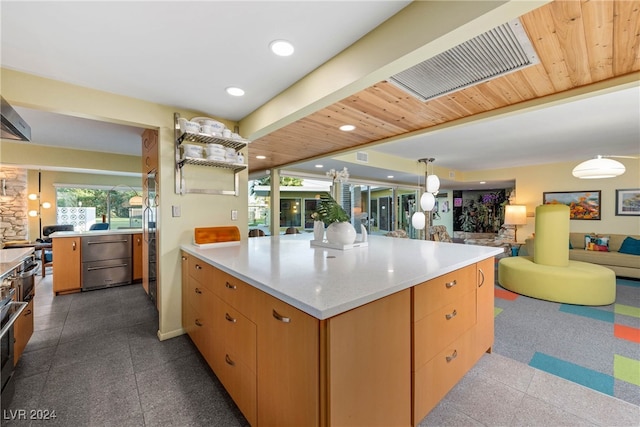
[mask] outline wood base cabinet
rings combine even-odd
[[[251,425],[260,427],[315,426],[416,426],[493,344],[493,259],[469,266],[391,295],[325,320],[319,320],[183,251],[183,326]]]
[[[81,237],[61,237],[52,239],[52,249],[54,265],[55,270],[53,276],[53,291],[55,295],[67,293],[81,292]]]
[[[33,309],[34,305],[34,299],[31,299],[26,307],[21,314],[19,318],[17,318],[14,324],[14,363],[16,365],[34,331],[34,313]]]

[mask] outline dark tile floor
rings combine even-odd
[[[157,311],[140,285],[133,285],[53,297],[51,275],[37,283],[34,305],[34,333],[15,370],[16,393],[10,406],[2,415],[1,426],[53,425],[68,426],[243,426],[248,424],[186,335],[161,342],[157,339],[158,321]],[[15,419],[47,416],[48,411],[55,414],[55,419]]]
[[[193,426],[222,427],[247,425],[246,421],[197,351],[188,337],[182,336],[161,342],[155,337],[158,327],[157,312],[139,284],[64,296],[52,297],[51,275],[38,281],[35,303],[35,331],[16,369],[16,393],[9,411],[5,411],[0,422],[2,426],[54,425],[67,426]],[[640,426],[640,407],[600,393],[535,369],[524,364],[494,353],[484,355],[480,361],[419,425],[428,426]],[[56,419],[17,420],[19,416],[46,415],[47,411],[55,411]]]

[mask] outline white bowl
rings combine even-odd
[[[197,123],[201,126],[212,126],[213,128],[212,132],[210,133],[216,132],[220,132],[218,133],[222,134],[222,132],[225,128],[224,124],[220,122],[210,118],[204,117],[196,117],[191,119],[192,122],[196,122]]]
[[[184,156],[187,157],[202,158],[203,154],[201,146],[192,144],[182,144],[183,152]]]
[[[184,124],[184,129],[180,129],[184,132],[196,134],[200,132],[200,126],[198,123],[186,121],[187,122],[183,122]]]
[[[224,157],[227,154],[224,149],[206,146],[205,151],[207,156],[220,156]]]
[[[237,156],[234,152],[234,154],[226,154],[225,156],[225,160],[230,163],[236,163],[237,161]]]
[[[207,156],[207,160],[213,161],[224,162],[226,161],[225,157],[223,156]]]
[[[211,135],[215,132],[215,128],[213,126],[209,125],[201,125],[200,128],[200,132],[205,134],[207,135]]]

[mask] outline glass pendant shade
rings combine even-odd
[[[421,206],[424,211],[430,211],[434,208],[435,204],[435,198],[432,193],[428,192],[426,192],[421,196],[420,203]]]
[[[412,216],[412,226],[416,229],[424,229],[426,222],[426,218],[424,213],[422,212],[415,212]]]
[[[439,189],[440,185],[440,181],[437,175],[430,175],[427,177],[426,184],[426,191],[430,193],[436,193]]]
[[[625,172],[625,166],[618,161],[598,156],[598,157],[581,163],[574,168],[572,172],[573,176],[582,179],[594,179],[615,177],[621,175]]]

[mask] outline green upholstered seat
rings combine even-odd
[[[498,282],[504,288],[520,294],[551,301],[582,305],[607,305],[615,302],[616,288],[616,278],[613,270],[595,264],[569,260],[568,238],[569,232],[569,208],[564,205],[541,205],[536,208],[535,239],[534,257],[528,256],[502,258],[498,266]]]
[[[542,265],[534,263],[532,257],[526,256],[510,257],[501,259],[498,266],[499,283],[504,288],[517,293],[544,300],[581,305],[608,305],[615,302],[616,294],[616,278],[613,270],[594,264],[568,260],[568,267]]]

